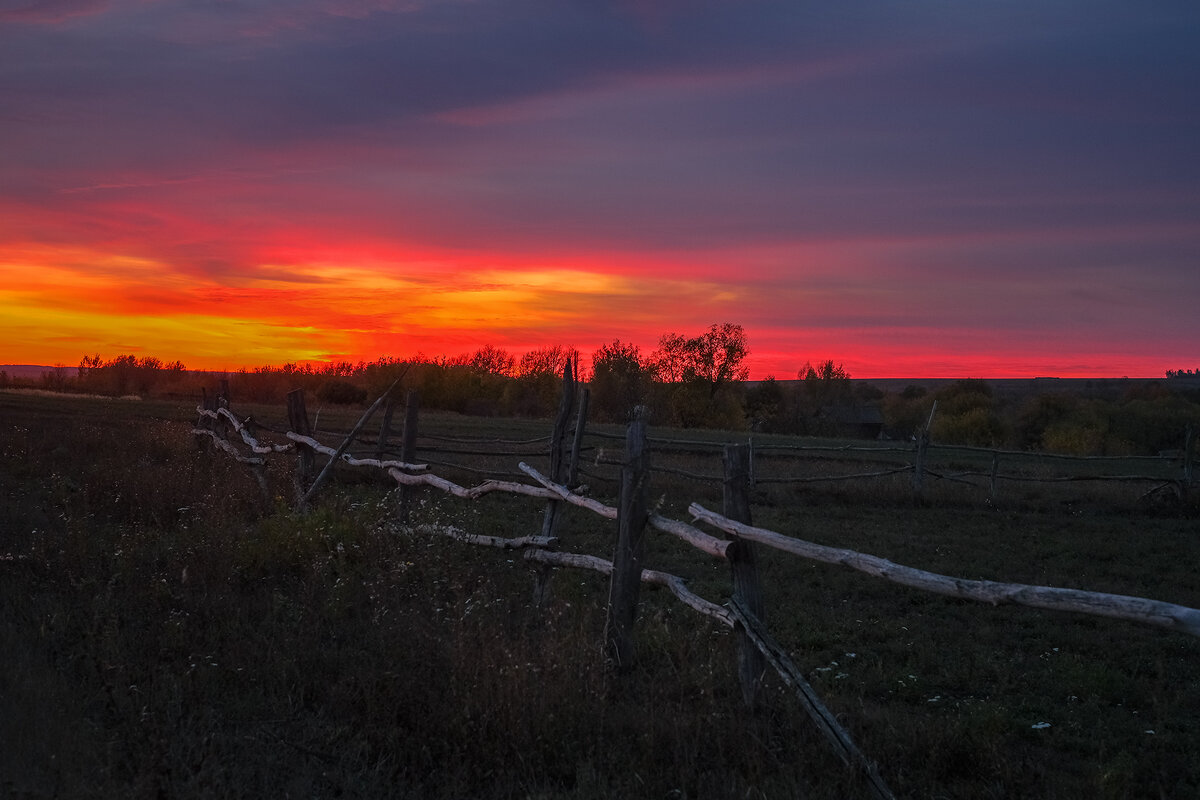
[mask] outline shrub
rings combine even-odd
[[[319,386],[316,393],[318,399],[324,402],[334,404],[359,405],[364,403],[367,398],[366,390],[345,380],[335,379],[326,381]]]

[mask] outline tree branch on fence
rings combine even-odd
[[[1150,624],[1200,637],[1200,610],[1165,602],[1136,597],[1071,589],[956,578],[901,565],[876,556],[812,543],[772,531],[735,522],[693,503],[688,508],[694,517],[738,537],[757,542],[816,561],[841,565],[903,585],[957,598],[974,600],[995,605],[1010,603],[1052,610],[1069,611]]]
[[[310,436],[305,436],[289,431],[286,436],[294,442],[307,445],[315,451],[337,459],[351,466],[359,466],[374,467],[384,469],[399,469],[419,471],[428,469],[429,464],[413,464],[396,460],[360,459],[343,452],[339,457],[338,450],[322,444]]]
[[[294,445],[263,445],[250,433],[245,424],[226,408],[220,408],[215,411],[208,410],[198,406],[196,410],[199,416],[217,420],[223,417],[231,423],[234,429],[253,452],[260,454],[267,454],[275,452],[285,452],[293,449]]]
[[[454,526],[445,526],[430,524],[412,526],[411,530],[418,533],[442,535],[464,543],[507,549],[521,549],[529,547],[544,548],[552,548],[557,546],[559,542],[558,537],[527,536],[508,538],[478,534],[470,534]]]
[[[514,482],[494,480],[487,481],[474,487],[467,488],[430,473],[411,475],[392,468],[388,472],[398,483],[409,486],[427,485],[458,497],[466,499],[474,499],[491,492],[500,491],[547,499],[559,499],[557,494],[545,488]]]
[[[794,689],[806,711],[816,724],[821,733],[832,743],[835,752],[843,762],[849,766],[860,768],[865,774],[874,797],[893,799],[894,795],[879,774],[877,769],[856,746],[849,734],[828,709],[787,654],[768,634],[757,618],[734,599],[731,603],[731,612],[748,638],[775,669],[785,683]]]
[[[703,614],[719,621],[731,628],[735,625],[734,616],[728,609],[709,601],[690,591],[681,577],[654,570],[642,569],[640,578],[642,582],[666,587],[684,604]],[[611,575],[613,568],[612,562],[595,556],[571,553],[560,553],[533,549],[525,551],[524,556],[526,560],[552,565],[593,570],[606,575]]]
[[[568,488],[554,482],[524,462],[520,462],[518,466],[522,471],[537,481],[558,499],[592,511],[597,514],[608,519],[616,520],[618,516],[618,509],[587,497],[574,493]]]
[[[196,427],[192,431],[193,434],[207,436],[211,438],[216,446],[228,454],[240,463],[255,465],[262,465],[266,462],[261,457],[255,456],[243,456],[235,447],[212,430],[204,429]]]

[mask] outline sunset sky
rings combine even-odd
[[[661,333],[695,334],[726,320],[746,327],[752,377],[792,378],[806,360],[840,360],[854,377],[1162,376],[1166,369],[1200,368],[1200,3],[1054,1],[739,2],[512,0],[0,0],[0,363],[77,364],[83,355],[150,355],[208,369],[329,360],[463,353],[488,343],[517,353],[557,343],[590,352],[617,337],[651,351]]]

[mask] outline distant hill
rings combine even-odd
[[[44,373],[54,369],[54,367],[42,365],[0,365],[0,371],[6,372],[11,378],[40,378]]]

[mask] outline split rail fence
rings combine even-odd
[[[738,642],[738,671],[745,703],[757,703],[764,674],[772,667],[793,691],[841,760],[861,773],[875,797],[893,797],[876,768],[822,702],[785,650],[773,640],[763,625],[763,594],[756,567],[756,548],[768,547],[820,562],[841,565],[909,587],[993,605],[1012,604],[1128,620],[1200,637],[1200,610],[1145,598],[1060,588],[959,578],[925,571],[860,552],[817,544],[751,524],[750,487],[771,479],[754,476],[754,442],[722,444],[722,512],[691,502],[688,513],[722,535],[717,536],[691,523],[658,515],[650,507],[651,445],[712,448],[713,443],[650,439],[644,416],[640,412],[624,433],[620,459],[598,453],[593,462],[620,466],[618,504],[612,507],[579,490],[589,392],[576,386],[568,367],[564,375],[562,399],[550,436],[508,444],[526,449],[505,454],[549,455],[548,475],[521,460],[518,473],[485,479],[469,488],[437,475],[417,459],[418,397],[408,392],[398,458],[388,448],[394,406],[384,393],[334,448],[315,436],[300,389],[289,394],[287,443],[263,444],[260,425],[230,410],[227,385],[210,399],[205,394],[193,433],[250,468],[264,489],[267,458],[290,452],[297,460],[298,506],[309,503],[338,465],[383,471],[401,487],[400,517],[407,523],[414,489],[429,487],[469,501],[496,491],[546,500],[541,533],[510,538],[472,534],[452,527],[417,525],[413,530],[450,536],[462,542],[524,551],[524,558],[536,568],[535,596],[543,597],[552,567],[586,568],[611,576],[605,630],[605,653],[614,671],[626,670],[634,660],[633,632],[641,583],[662,585],[688,607],[735,630]],[[642,567],[646,528],[654,528],[731,565],[732,596],[728,605],[715,604],[690,590],[684,577]],[[578,507],[617,523],[614,558],[560,551],[558,533],[566,504]],[[918,436],[915,463],[853,475],[792,478],[799,481],[863,479],[912,471],[919,492],[929,435]],[[440,452],[461,455],[498,455],[491,441],[446,438]],[[385,409],[373,456],[349,452],[371,418]],[[1162,475],[1083,476],[1077,480],[1142,480],[1163,483]],[[1191,483],[1193,433],[1189,428],[1181,486]],[[1002,477],[995,467],[1002,453],[994,453],[988,477],[992,485]],[[866,450],[876,455],[881,448],[808,448],[803,449],[838,452]],[[928,472],[939,477],[966,480],[966,476]],[[685,477],[718,479],[684,472]],[[442,463],[460,471],[472,468]]]

